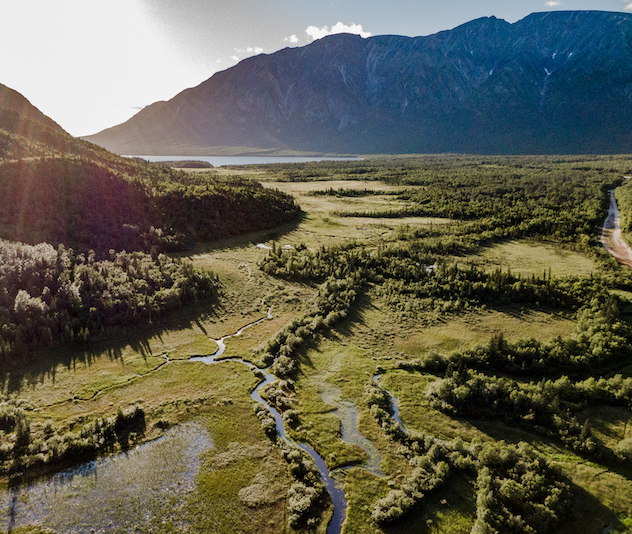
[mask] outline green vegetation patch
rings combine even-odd
[[[197,248],[190,258],[197,269],[214,271],[222,282],[215,306],[182,309],[181,321],[165,320],[135,342],[120,342],[118,351],[95,351],[37,372],[5,377],[4,392],[24,398],[19,407],[32,422],[33,438],[44,432],[46,421],[72,432],[138,405],[146,417],[145,438],[202,413],[217,447],[205,456],[195,495],[186,504],[194,532],[323,532],[330,509],[310,459],[293,447],[272,445],[273,422],[261,405],[254,414],[249,393],[259,380],[245,365],[230,361],[210,366],[181,361],[194,353],[213,353],[216,340],[262,318],[266,319],[227,339],[225,357],[239,356],[269,367],[278,379],[260,393],[282,413],[289,436],[311,444],[332,468],[354,466],[334,474],[344,485],[349,505],[345,532],[601,532],[607,524],[622,532],[632,514],[629,463],[632,451],[629,421],[630,392],[632,276],[596,246],[609,189],[618,185],[629,160],[616,157],[507,158],[442,156],[251,168],[273,188],[281,181],[284,192],[295,193],[306,216],[293,226]],[[357,429],[375,447],[383,477],[362,468],[372,448],[342,440],[342,403],[357,410]],[[25,443],[26,426],[5,441]],[[402,426],[395,421],[392,395],[397,399]],[[201,175],[186,182],[197,191]]]
[[[276,533],[286,532],[285,517],[285,500],[289,485],[285,463],[279,451],[263,434],[259,422],[249,409],[227,406],[208,415],[206,419],[215,447],[207,453],[197,478],[195,492],[186,506],[187,515],[194,531],[218,533],[249,533],[253,532]]]
[[[561,315],[542,311],[518,307],[514,309],[486,310],[466,313],[436,324],[399,333],[393,340],[393,348],[410,357],[418,357],[424,353],[435,351],[441,353],[448,353],[455,350],[464,349],[472,345],[486,342],[493,336],[502,333],[505,338],[512,341],[531,338],[545,342],[555,337],[569,335],[574,328],[575,322]]]
[[[563,247],[559,245],[525,241],[511,241],[484,248],[481,253],[468,258],[469,261],[491,269],[499,267],[505,269],[511,269],[512,273],[523,277],[542,276],[544,272],[555,278],[570,276],[589,276],[597,272],[598,266],[593,258],[581,253]]]

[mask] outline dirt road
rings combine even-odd
[[[601,242],[608,252],[622,263],[632,268],[632,250],[623,238],[620,227],[619,211],[615,197],[614,190],[610,190],[610,204],[607,217],[604,223],[602,231]]]

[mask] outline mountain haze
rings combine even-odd
[[[167,101],[148,106],[127,122],[86,138],[121,154],[200,153],[204,148],[225,146],[332,152],[373,153],[477,152],[482,153],[531,153],[630,152],[632,141],[632,14],[580,11],[533,14],[513,24],[493,17],[478,19],[457,28],[426,37],[377,36],[365,39],[349,34],[329,36],[300,48],[287,48],[272,54],[252,57]]]
[[[0,84],[0,246],[3,239],[32,244],[45,242],[56,246],[62,244],[80,252],[94,251],[98,256],[109,255],[110,250],[168,251],[190,247],[196,240],[209,241],[277,226],[297,218],[300,211],[292,198],[280,192],[263,188],[259,183],[236,179],[191,175],[162,166],[120,157],[94,144],[73,137],[35,107],[22,95]]]

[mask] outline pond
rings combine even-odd
[[[187,532],[186,515],[183,511],[188,496],[195,488],[195,478],[200,466],[200,455],[213,445],[210,435],[199,423],[189,422],[170,429],[160,439],[140,445],[126,452],[92,461],[79,467],[65,470],[45,479],[39,479],[33,483],[14,486],[0,493],[0,505],[2,509],[0,528],[10,532],[17,527],[30,524],[42,524],[60,533],[86,534],[125,533],[154,531]]]
[[[84,534],[150,532],[186,532],[188,528],[185,509],[188,495],[195,490],[195,478],[200,466],[200,455],[213,445],[211,436],[199,423],[189,422],[170,429],[160,439],[146,443],[124,453],[96,460],[31,483],[18,485],[0,493],[0,505],[3,511],[0,517],[0,527],[10,532],[16,527],[32,524],[43,524],[61,533]],[[330,384],[323,383],[320,393],[324,401],[334,406],[341,421],[342,440],[357,444],[367,452],[369,459],[364,468],[379,476],[383,476],[380,466],[381,456],[376,447],[357,430],[357,410],[353,403],[340,398],[340,389]],[[307,444],[299,443],[298,446],[310,455],[316,464],[334,505],[334,515],[327,529],[327,534],[339,534],[346,517],[347,501],[342,486],[328,470],[323,459]],[[265,405],[274,417],[278,436],[287,440],[282,415],[259,395],[260,389],[276,378],[266,370],[258,369],[253,363],[231,357],[230,361],[239,361],[264,378],[251,394],[252,399]],[[244,330],[272,317],[269,309],[267,316],[244,326],[235,333],[217,340],[218,351],[210,356],[190,358],[191,362],[202,362],[208,365],[221,363],[226,339],[240,335]],[[396,420],[398,420],[397,399],[392,397]],[[374,380],[379,385],[380,375],[375,375]]]

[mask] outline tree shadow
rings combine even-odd
[[[383,533],[388,534],[419,534],[433,532],[438,527],[441,532],[449,532],[453,534],[469,534],[476,517],[476,491],[474,486],[475,480],[460,473],[449,477],[445,486],[429,493],[422,498],[409,515],[395,525],[383,527]]]
[[[469,534],[476,518],[477,505],[476,500],[475,478],[458,473],[448,479],[445,486],[424,496],[410,514],[395,525],[382,528],[384,534],[421,534],[439,531],[457,534]],[[568,485],[573,495],[573,507],[568,517],[563,518],[555,530],[559,534],[574,534],[578,532],[602,532],[607,526],[615,530],[625,531],[625,527],[612,510],[605,505],[594,495],[575,483],[566,476],[562,476],[561,481]]]
[[[276,241],[293,232],[298,228],[305,218],[307,214],[302,212],[295,220],[276,227],[271,229],[262,230],[225,239],[209,242],[203,242],[197,243],[194,250],[189,250],[180,254],[181,257],[188,257],[193,255],[206,254],[219,251],[252,245],[254,243],[263,243],[269,241]]]
[[[574,506],[569,517],[563,522],[557,534],[575,534],[578,532],[606,532],[608,528],[616,531],[627,532],[626,526],[619,520],[614,511],[605,505],[594,495],[582,487],[576,484],[566,477],[563,477],[563,481],[570,486],[573,492],[574,502]]]
[[[550,437],[533,431],[528,428],[498,420],[492,421],[485,419],[476,419],[471,417],[463,418],[453,418],[468,424],[497,441],[505,441],[511,443],[526,442],[532,445],[544,447],[558,451],[563,455],[572,455],[583,460],[588,464],[601,466],[604,472],[611,472],[632,481],[632,467],[628,462],[620,461],[612,450],[597,437],[593,434],[592,439],[597,443],[600,456],[597,456],[566,448],[563,443],[554,437]]]
[[[79,345],[77,343],[67,346],[49,350],[40,350],[29,355],[28,360],[24,363],[10,368],[6,367],[0,368],[0,391],[9,394],[17,394],[26,389],[31,389],[49,379],[54,385],[59,367],[74,371],[79,367],[90,367],[100,358],[106,357],[113,361],[117,361],[124,365],[124,353],[129,348],[146,359],[154,355],[151,348],[151,341],[156,339],[161,341],[164,334],[170,331],[189,329],[197,327],[204,335],[208,335],[202,325],[202,321],[218,317],[220,309],[216,298],[209,302],[198,303],[172,312],[166,316],[147,325],[113,329],[104,339]]]
[[[368,307],[372,307],[371,298],[367,295],[363,294],[359,296],[357,301],[352,305],[346,318],[328,328],[318,336],[303,343],[297,351],[296,359],[299,364],[299,369],[297,373],[303,375],[300,367],[304,365],[314,369],[314,365],[309,355],[310,350],[318,350],[321,339],[325,339],[336,342],[340,342],[343,338],[352,336],[354,327],[358,325],[365,325],[364,310]]]

